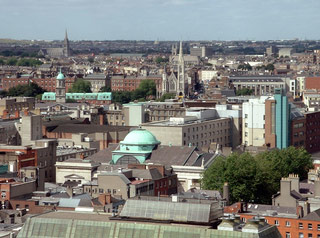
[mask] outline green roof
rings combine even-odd
[[[123,144],[134,145],[155,145],[160,144],[160,143],[152,133],[145,129],[135,129],[130,132],[121,143]]]
[[[58,81],[59,80],[65,79],[64,75],[60,72],[57,77]]]
[[[90,220],[90,218],[85,219],[87,213],[78,214],[79,219],[68,218],[68,214],[64,218],[56,219],[52,218],[34,217],[28,218],[18,235],[17,238],[232,238],[281,238],[281,236],[275,225],[258,233],[251,233],[235,231],[228,231],[211,229],[208,227],[179,225],[177,224],[173,225],[158,223],[144,223],[125,221],[110,221],[106,215],[103,221]]]

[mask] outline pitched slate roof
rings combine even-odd
[[[301,219],[306,220],[320,221],[320,209],[318,209],[310,213],[306,216]]]

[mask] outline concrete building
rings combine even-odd
[[[127,104],[123,104],[123,108],[124,110],[128,110],[128,124],[125,126],[138,126],[145,122],[145,104],[143,103],[129,103]]]
[[[306,88],[305,87],[305,76],[298,76],[296,79],[296,87],[297,93],[296,91],[297,96],[301,97]]]
[[[264,96],[254,99],[249,99],[249,102],[243,103],[242,110],[242,115],[243,120],[242,125],[243,125],[242,132],[242,143],[247,146],[263,146],[265,143],[265,101],[270,97]]]
[[[264,95],[272,94],[274,93],[276,88],[280,88],[284,90],[285,90],[285,92],[289,91],[290,79],[290,78],[275,76],[230,76],[230,79],[235,89],[238,90],[245,88],[253,90],[253,94],[257,96]]]
[[[90,74],[86,75],[83,79],[85,81],[90,82],[91,86],[91,91],[94,93],[98,93],[102,87],[111,87],[110,80],[108,80],[106,75],[102,73],[93,73],[95,74]]]
[[[114,103],[110,104],[108,109],[106,113],[107,123],[105,124],[118,126],[124,126],[129,125],[129,111],[130,113],[129,107],[123,107],[123,105],[119,103]]]
[[[287,148],[290,144],[290,122],[295,115],[296,114],[291,115],[291,106],[288,102],[287,96],[283,94],[282,89],[276,89],[274,96],[262,96],[256,99],[251,99],[247,102],[243,103],[243,144],[251,146],[267,146],[272,148],[276,147],[280,149]],[[299,117],[303,115],[297,111]]]
[[[205,84],[209,84],[209,83],[213,78],[218,76],[218,71],[216,70],[201,70],[200,73],[200,80]]]
[[[207,147],[213,142],[225,147],[229,147],[232,146],[232,137],[230,133],[231,122],[230,118],[219,118],[215,110],[195,110],[188,110],[185,117],[171,117],[170,120],[146,123],[141,125],[142,128],[148,130],[158,138],[163,145],[184,146],[192,145],[200,148]]]
[[[208,57],[212,56],[212,48],[205,46],[197,47],[199,46],[195,46],[190,48],[190,55],[192,56],[196,56],[201,58]]]
[[[98,163],[91,162],[90,160],[76,159],[68,159],[68,160],[61,162],[57,161],[55,165],[56,171],[56,183],[59,184],[63,184],[66,182],[76,182],[80,184],[84,184],[84,183],[92,181],[92,179],[98,168],[100,164]]]
[[[282,149],[287,148],[289,145],[289,136],[288,136],[290,132],[289,129],[289,125],[291,109],[287,97],[281,89],[276,89],[275,91],[274,98],[276,103],[275,105],[275,109],[276,137],[276,144],[277,148]],[[275,117],[272,115],[265,115],[270,118]]]
[[[185,113],[186,109],[183,104],[184,103],[178,102],[151,102],[145,104],[146,116],[146,121],[151,122],[157,121],[168,120],[172,117],[181,117],[185,116]]]
[[[31,111],[35,109],[35,98],[29,97],[17,97],[13,98],[4,98],[0,99],[0,117],[4,119],[17,118],[19,118],[20,114],[24,112],[25,111]]]
[[[21,117],[20,121],[15,124],[17,130],[20,135],[21,139],[21,145],[23,146],[30,145],[34,145],[36,140],[38,140],[42,139],[42,117],[37,115],[33,115],[29,116],[27,115]]]
[[[98,151],[98,149],[93,147],[83,147],[83,145],[65,145],[65,142],[64,145],[57,146],[56,157],[56,161],[62,162],[67,160],[70,159],[84,159],[87,157],[92,155]],[[96,143],[96,147],[100,146],[98,145],[100,144]]]
[[[295,51],[293,48],[279,48],[279,57],[288,57],[290,58]]]

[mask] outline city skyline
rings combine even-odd
[[[165,0],[160,2],[153,0],[138,0],[134,1],[123,0],[113,1],[94,0],[89,2],[84,0],[58,0],[54,2],[35,0],[28,0],[21,2],[17,6],[17,1],[7,0],[1,0],[0,19],[0,26],[3,30],[0,38],[23,39],[56,40],[63,39],[65,29],[68,29],[70,40],[180,40],[274,40],[299,38],[300,39],[320,39],[320,33],[313,29],[315,24],[320,23],[320,18],[316,11],[320,6],[320,1],[310,0],[307,4],[301,0],[260,1],[252,0],[241,1],[237,0],[224,1],[194,0]]]

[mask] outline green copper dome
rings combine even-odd
[[[65,79],[64,74],[63,76],[62,72],[60,72],[57,77],[56,79],[61,80]]]
[[[160,144],[160,141],[157,140],[153,134],[145,129],[135,129],[130,132],[121,143],[121,144],[132,145],[156,145]]]

